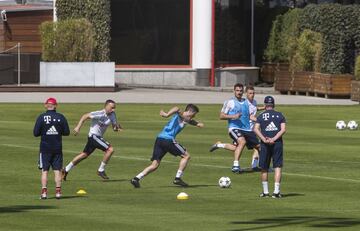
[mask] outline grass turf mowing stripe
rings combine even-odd
[[[296,176],[301,177],[314,178],[328,180],[341,181],[345,182],[360,183],[360,180],[355,179],[341,178],[330,177],[320,176],[305,174],[293,173],[287,172],[283,172],[283,175]],[[195,163],[191,164],[191,165],[199,167],[207,167],[212,168],[227,169],[230,167],[226,166],[214,165],[204,164],[200,164]],[[113,155],[112,158],[117,158],[131,160],[149,161],[149,158],[134,157],[130,157],[120,156]],[[0,144],[0,145],[5,146],[19,148],[34,150],[37,150],[38,148],[31,147],[18,145],[10,144]],[[173,164],[178,164],[178,162],[163,160],[161,161],[163,162]],[[78,151],[70,150],[62,150],[65,152],[71,153],[75,153]],[[103,156],[98,154],[93,154],[97,156]]]

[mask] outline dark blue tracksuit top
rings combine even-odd
[[[48,110],[37,118],[34,128],[33,133],[35,137],[41,136],[40,149],[40,153],[57,153],[62,152],[62,136],[68,136],[70,133],[68,123],[66,119],[62,114],[58,113],[54,110]]]

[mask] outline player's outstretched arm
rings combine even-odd
[[[204,127],[204,124],[195,120],[191,119],[193,120],[188,121],[189,124],[197,127],[202,128]]]
[[[230,120],[228,119],[233,120],[238,119],[241,115],[241,113],[233,114],[234,115],[229,115],[223,112],[220,112],[220,117],[219,115],[220,120]]]
[[[123,127],[118,123],[113,125],[113,130],[117,132],[123,131]]]
[[[90,115],[90,113],[87,113],[83,115],[75,128],[74,127],[73,133],[75,136],[79,133],[81,128],[83,124],[86,120],[91,118]]]
[[[179,107],[175,107],[171,108],[168,112],[166,112],[162,110],[160,112],[160,116],[166,118],[167,118],[175,113],[180,111]]]

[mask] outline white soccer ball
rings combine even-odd
[[[231,181],[229,177],[226,177],[224,176],[220,178],[218,182],[218,183],[221,188],[229,188],[231,185]]]
[[[347,125],[348,129],[352,130],[356,130],[358,127],[358,125],[356,121],[352,120],[350,121],[349,121]]]
[[[345,121],[341,120],[339,121],[337,121],[336,126],[337,129],[340,130],[344,130],[346,128],[346,124]]]

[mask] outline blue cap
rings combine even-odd
[[[275,105],[275,101],[273,97],[271,96],[266,96],[264,100],[264,104],[269,105]]]

